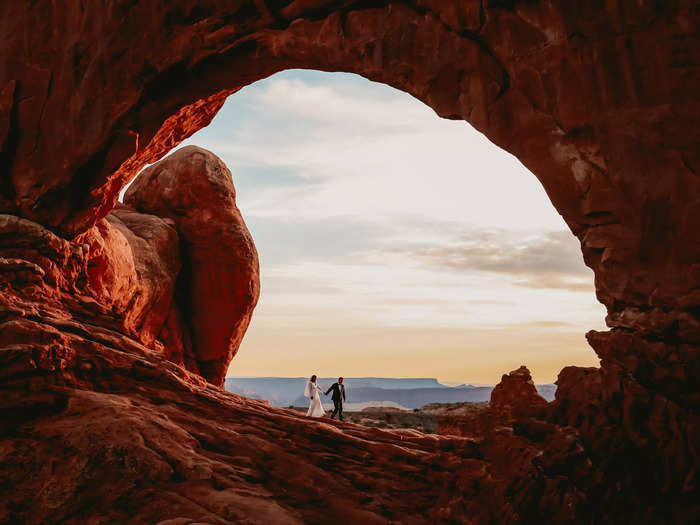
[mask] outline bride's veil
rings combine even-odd
[[[310,398],[312,397],[312,393],[311,382],[310,380],[307,380],[304,392],[304,396],[308,398]]]

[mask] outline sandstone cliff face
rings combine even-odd
[[[33,520],[38,508],[57,509],[55,520],[122,519],[135,504],[171,486],[196,493],[211,514],[230,521],[253,500],[216,498],[230,471],[166,468],[150,452],[164,448],[185,459],[188,445],[153,445],[170,434],[227,457],[247,484],[261,478],[247,462],[276,456],[280,468],[264,467],[270,512],[310,522],[319,518],[318,507],[295,492],[285,500],[281,480],[291,471],[303,473],[296,484],[321,501],[324,493],[304,455],[316,446],[320,463],[369,446],[364,458],[378,468],[365,470],[359,459],[344,488],[364,492],[394,484],[408,487],[370,504],[367,520],[523,521],[550,512],[553,521],[690,520],[697,517],[700,422],[700,136],[698,9],[694,2],[617,0],[605,2],[447,0],[359,1],[216,2],[187,0],[115,2],[108,5],[72,1],[0,4],[0,291],[1,487],[18,487],[0,510],[0,521]],[[342,444],[328,445],[336,427],[292,426],[313,437],[288,454],[279,446],[289,435],[275,434],[271,444],[246,449],[241,422],[197,434],[200,413],[210,419],[232,410],[262,431],[284,417],[282,413],[210,390],[196,372],[218,384],[245,330],[258,293],[255,254],[217,160],[201,151],[150,168],[131,190],[125,206],[114,208],[119,191],[145,164],[155,162],[181,140],[208,123],[229,94],[255,80],[289,67],[351,71],[409,92],[448,118],[467,120],[534,171],[581,245],[586,263],[595,271],[597,296],[608,308],[609,332],[590,332],[587,338],[602,361],[598,369],[565,368],[559,376],[557,399],[535,414],[480,436],[478,460],[468,453],[445,454],[443,437],[430,453],[443,477],[392,476],[406,459],[402,436],[364,433]],[[238,248],[222,263],[227,297],[212,299],[205,253],[212,253],[211,231],[201,230],[206,212],[227,226],[216,240]],[[108,429],[127,429],[116,418],[125,405],[149,428],[124,445]],[[164,494],[150,515],[137,515],[141,521],[206,514],[191,501],[183,515]],[[173,428],[157,419],[174,400],[163,381],[192,402],[167,409]],[[107,450],[120,466],[116,471],[97,461]],[[235,313],[210,323],[217,304]],[[71,465],[61,471],[48,459],[58,455]],[[191,184],[205,193],[202,203],[186,191]],[[405,505],[397,494],[427,494]],[[122,484],[113,501],[102,488]],[[224,431],[228,440],[202,437]],[[90,438],[98,445],[85,460]],[[91,420],[104,413],[102,430]],[[68,434],[79,424],[82,437]],[[141,480],[129,489],[128,477]]]

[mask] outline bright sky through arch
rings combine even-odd
[[[535,177],[515,158],[495,146],[465,122],[439,119],[431,109],[407,94],[352,74],[289,70],[252,85],[231,96],[212,123],[182,144],[198,144],[220,156],[232,172],[239,205],[260,254],[262,295],[248,332],[228,375],[279,376],[335,376],[435,377],[448,382],[496,383],[504,373],[526,363],[537,382],[552,382],[564,365],[596,366],[597,358],[583,336],[588,329],[603,329],[604,308],[594,298],[592,271],[584,266],[578,245]]]

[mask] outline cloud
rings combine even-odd
[[[590,275],[586,280],[573,277],[541,276],[530,276],[526,279],[513,282],[515,285],[527,288],[540,289],[564,290],[573,292],[595,293],[595,287]]]
[[[251,216],[247,222],[260,249],[261,261],[266,265],[280,266],[309,261],[319,261],[329,264],[340,264],[345,267],[367,265],[376,267],[406,265],[406,258],[419,261],[428,270],[446,270],[510,276],[510,283],[523,288],[558,290],[589,293],[594,291],[592,273],[583,263],[577,239],[568,232],[547,232],[537,235],[523,236],[515,231],[467,228],[451,222],[444,223],[411,217],[402,223],[350,216],[329,217],[324,219],[263,217]],[[433,243],[421,243],[406,239],[434,239]],[[431,285],[449,286],[450,282],[435,282]]]
[[[576,332],[580,327],[574,323],[568,322],[545,320],[535,321],[510,325],[506,325],[506,329],[531,328],[545,328],[574,329]]]
[[[438,120],[433,110],[409,96],[405,95],[386,85],[370,83],[363,79],[358,79],[353,75],[344,75],[340,81],[319,83],[311,75],[307,78],[277,76],[265,84],[263,89],[252,89],[250,95],[250,105],[258,114],[279,116],[290,121],[297,121],[301,119],[317,128],[320,126],[337,128],[339,123],[364,135],[369,131],[373,133],[394,133],[404,131],[412,131],[416,122],[424,122],[427,115],[431,120]]]
[[[414,255],[434,265],[455,269],[466,269],[518,275],[525,274],[581,274],[585,268],[582,263],[577,239],[567,232],[550,232],[534,237],[522,239],[512,239],[513,233],[489,230],[477,230],[463,233],[457,237],[455,244],[418,247],[411,251]]]
[[[581,254],[578,240],[568,232],[553,231],[518,239],[515,233],[501,230],[476,230],[462,232],[453,236],[452,241],[429,245],[414,245],[397,249],[430,267],[459,271],[477,271],[511,276],[515,285],[528,288],[565,290],[576,292],[588,292],[593,291],[591,270],[584,265]]]
[[[422,268],[429,273],[422,273],[420,281],[402,283],[402,288],[417,286],[436,288],[453,287],[457,281],[446,276],[445,271],[466,275],[486,286],[509,284],[523,288],[590,293],[594,291],[592,273],[584,264],[577,239],[568,232],[553,231],[527,235],[511,230],[468,228],[453,222],[442,222],[411,216],[402,221],[350,216],[328,217],[322,220],[305,217],[288,218],[251,216],[247,222],[258,245],[263,266],[282,268],[289,265],[315,261],[338,268],[334,280],[339,284],[345,282],[360,270],[352,267],[376,268],[381,273],[392,267],[394,280],[399,268]],[[446,278],[438,281],[430,277],[440,275],[441,271]],[[309,280],[317,279],[319,275],[309,275]],[[432,242],[420,242],[429,238]]]
[[[203,145],[221,157],[232,172],[239,195],[239,206],[243,213],[284,217],[303,215],[320,219],[333,215],[396,216],[409,212],[431,217],[438,220],[510,228],[516,218],[520,228],[553,229],[564,226],[535,177],[514,157],[500,149],[466,123],[441,119],[429,108],[409,95],[354,75],[330,75],[317,72],[287,71],[245,88],[231,96],[212,123],[185,143]]]
[[[381,223],[356,217],[337,216],[325,218],[321,220],[302,217],[292,217],[286,218],[262,216],[248,216],[246,221],[258,248],[261,261],[264,265],[287,265],[303,261],[318,260],[330,263],[340,263],[344,265],[365,264],[364,254],[370,250],[379,248],[392,230]]]

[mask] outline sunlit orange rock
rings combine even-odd
[[[190,146],[179,150],[142,172],[125,193],[124,202],[140,212],[167,218],[173,222],[180,239],[182,266],[178,278],[176,297],[177,312],[172,311],[160,339],[180,340],[185,354],[191,354],[197,365],[197,371],[213,383],[222,386],[230,362],[236,353],[247,328],[259,295],[259,275],[257,251],[235,202],[235,192],[230,171],[215,155],[203,149]],[[183,328],[175,333],[173,326],[179,324]]]

